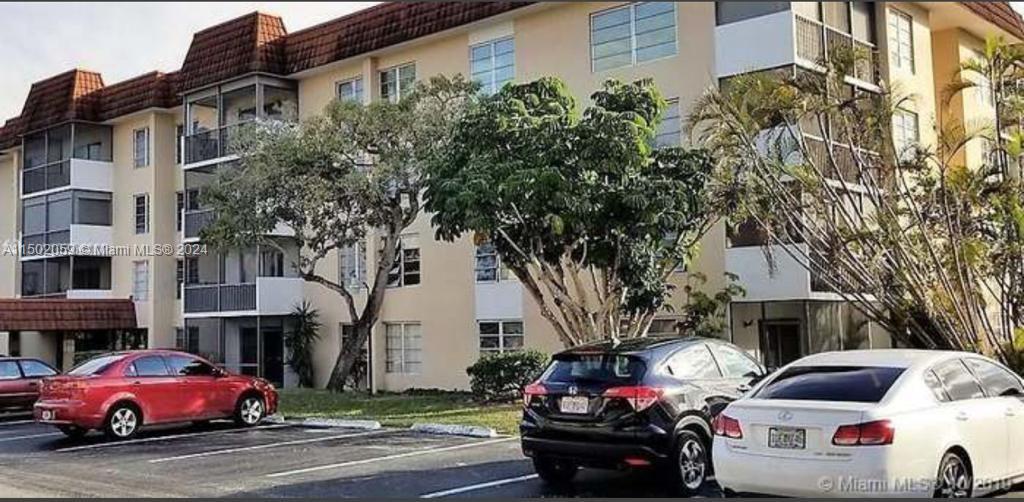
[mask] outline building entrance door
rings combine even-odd
[[[764,349],[766,367],[778,368],[798,359],[803,355],[801,340],[801,329],[800,322],[796,320],[774,321],[762,321],[762,341]]]

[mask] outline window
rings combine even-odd
[[[351,290],[362,288],[366,281],[365,242],[361,241],[343,248],[339,251],[339,281]]]
[[[182,290],[184,282],[185,270],[184,259],[176,259],[176,299],[182,299]]]
[[[385,323],[386,335],[386,372],[391,373],[418,374],[422,369],[422,348],[421,325],[417,323]]]
[[[379,76],[380,84],[380,95],[382,100],[393,102],[397,102],[412,92],[416,78],[416,68],[414,62],[388,69],[380,72]]]
[[[475,276],[477,282],[496,282],[501,281],[514,280],[515,276],[503,265],[494,245],[490,243],[486,243],[477,246],[475,257]]]
[[[923,378],[926,385],[930,390],[938,402],[946,402],[950,401],[950,397],[946,392],[941,382],[935,374],[934,371],[929,370],[923,374]]]
[[[913,23],[910,15],[894,9],[890,9],[888,19],[888,39],[890,58],[891,63],[894,67],[913,72],[915,71],[913,34],[912,29]]]
[[[397,251],[396,262],[388,276],[388,286],[395,287],[407,286],[420,284],[420,251],[419,247],[418,236],[414,235],[407,235],[401,237]]]
[[[789,2],[779,1],[728,1],[726,2],[715,2],[716,12],[716,25],[722,25],[763,16],[790,9]]]
[[[164,360],[161,356],[146,356],[136,360],[130,365],[129,372],[133,372],[131,376],[144,377],[152,377],[169,376],[169,372]]]
[[[111,366],[117,363],[126,357],[124,354],[116,354],[112,355],[98,356],[82,363],[70,370],[67,374],[75,376],[86,376],[103,374]]]
[[[5,380],[15,380],[21,378],[21,374],[18,365],[15,361],[4,361],[0,363],[0,381]]]
[[[21,360],[20,363],[23,374],[27,378],[38,378],[56,375],[57,373],[53,368],[39,361],[33,360]]]
[[[681,130],[680,109],[678,99],[668,100],[668,105],[663,114],[657,128],[654,142],[655,148],[674,147],[681,145]]]
[[[592,68],[595,72],[634,65],[676,54],[675,4],[671,2],[646,2],[633,4],[596,13],[591,16],[591,48]]]
[[[184,213],[185,207],[185,199],[184,194],[181,190],[176,193],[176,211],[175,215],[176,223],[176,230],[180,232],[183,228]]]
[[[171,370],[172,375],[179,376],[197,376],[204,377],[213,376],[217,374],[216,368],[200,360],[194,358],[183,356],[171,356],[166,358]]]
[[[148,301],[149,279],[149,272],[148,261],[135,261],[133,264],[133,287],[132,292],[133,300],[138,301]]]
[[[617,354],[576,354],[569,352],[555,355],[554,361],[539,379],[544,382],[576,383],[581,380],[605,384],[610,386],[633,385],[641,381],[647,370],[646,364],[639,357]]]
[[[687,380],[694,379],[712,379],[721,377],[720,371],[708,347],[703,344],[683,349],[671,356],[665,367],[669,374],[679,379]]]
[[[349,101],[359,103],[363,103],[363,79],[359,77],[337,83],[336,93],[338,99],[342,101]]]
[[[522,321],[478,321],[479,345],[481,353],[516,351],[522,350],[524,345],[524,330]]]
[[[75,205],[73,220],[75,224],[110,226],[112,223],[112,214],[111,195],[107,193],[75,191],[73,196]]]
[[[914,155],[914,147],[920,143],[918,114],[898,108],[893,115],[893,125],[894,145],[900,158],[906,160]]]
[[[763,373],[760,367],[752,358],[741,352],[727,346],[716,344],[711,344],[710,346],[715,357],[725,375],[731,378],[750,378],[758,376]]]
[[[149,198],[148,194],[137,194],[133,196],[134,202],[135,234],[145,234],[149,232]]]
[[[179,123],[176,127],[175,156],[176,164],[182,164],[182,156],[184,145],[183,141],[184,133],[184,125]]]
[[[648,329],[647,336],[678,336],[680,335],[678,327],[681,319],[669,318],[663,318],[661,319],[654,319]]]
[[[284,261],[284,255],[280,250],[274,249],[260,251],[260,269],[259,276],[264,277],[284,277],[285,268]]]
[[[981,383],[983,388],[988,396],[992,397],[1001,396],[1020,396],[1024,395],[1024,388],[1021,383],[1020,379],[1008,371],[991,362],[980,359],[969,358],[964,360],[969,368]]]
[[[769,399],[874,403],[881,401],[898,377],[904,372],[904,368],[878,367],[825,366],[796,366],[788,369],[777,376],[759,390],[753,397],[757,399]]]
[[[482,85],[481,91],[488,94],[494,94],[514,78],[514,43],[512,38],[504,38],[475,45],[470,48],[470,68],[472,79]]]
[[[138,168],[148,166],[149,164],[149,128],[135,129],[133,135],[133,147],[134,167]]]
[[[994,106],[993,94],[991,80],[985,75],[977,73],[973,73],[976,81],[975,94],[979,103],[988,106]],[[979,54],[974,58],[979,61],[983,56]]]
[[[972,399],[984,397],[984,392],[978,383],[968,371],[962,362],[958,360],[954,360],[942,364],[933,369],[936,375],[942,383],[951,400],[955,401]]]

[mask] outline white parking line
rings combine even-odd
[[[488,488],[500,486],[537,479],[539,477],[536,473],[522,476],[465,486],[421,495],[420,498],[439,498],[462,493]]]
[[[248,451],[259,450],[278,447],[300,445],[333,440],[380,434],[392,431],[379,430],[367,432],[344,434],[321,437],[299,440],[288,441],[243,447],[224,449],[148,460],[149,463],[160,463],[213,456]]]
[[[275,424],[273,425],[263,426],[246,429],[229,429],[214,431],[209,431],[149,437],[145,438],[130,440],[99,443],[72,447],[63,448],[55,450],[57,452],[69,452],[85,450],[136,444],[182,438],[207,436],[218,434],[249,432],[247,431],[273,429],[292,426],[292,424]]]
[[[283,477],[320,471],[368,464],[378,462],[398,459],[470,448],[505,442],[520,439],[517,437],[503,438],[444,447],[423,449],[404,453],[353,461],[345,462],[269,474],[265,477],[274,478]]]
[[[43,433],[27,435],[11,437],[0,438],[0,442],[8,442],[29,439],[45,437],[56,436],[63,436],[63,433],[57,432],[52,432],[50,433]]]
[[[26,420],[4,421],[0,421],[0,427],[6,426],[17,425],[21,425],[25,424],[34,423],[35,421],[31,419]]]

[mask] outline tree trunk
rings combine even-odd
[[[346,382],[359,356],[362,349],[366,344],[369,339],[371,331],[371,325],[360,318],[360,321],[353,325],[354,337],[348,345],[343,346],[338,356],[327,385],[327,389],[334,392],[340,392],[344,391]],[[372,358],[372,354],[367,357]]]

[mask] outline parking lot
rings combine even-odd
[[[628,497],[662,497],[671,495],[658,489],[655,475],[584,470],[570,488],[556,491],[542,484],[534,475],[530,462],[521,455],[517,438],[505,437],[486,439],[420,434],[401,429],[362,430],[334,428],[316,429],[287,424],[269,424],[243,431],[226,422],[143,431],[136,440],[110,443],[96,433],[75,442],[52,428],[35,424],[25,417],[10,417],[0,420],[0,494],[16,496],[295,496],[318,497],[550,497],[555,496]]]

